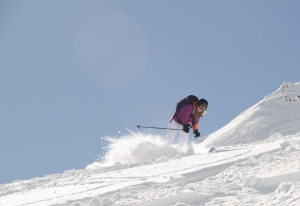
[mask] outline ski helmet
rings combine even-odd
[[[208,104],[207,100],[203,99],[201,99],[197,102],[197,106],[201,106],[201,105],[205,107],[207,110]]]

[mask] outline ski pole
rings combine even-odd
[[[181,130],[181,129],[167,128],[155,127],[151,127],[141,126],[140,125],[136,126],[138,129],[141,128],[147,128],[158,129],[162,129],[175,130]]]

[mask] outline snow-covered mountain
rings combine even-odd
[[[300,82],[294,84],[292,83],[284,82],[278,90],[267,96],[255,105],[251,107],[239,115],[227,125],[210,135],[203,144],[208,147],[215,146],[233,145],[239,143],[247,143],[256,140],[263,140],[267,138],[272,134],[277,133],[284,135],[294,134],[299,132],[300,112]]]
[[[0,205],[23,205],[38,206],[42,205],[79,206],[114,205],[206,205],[300,205],[300,82],[296,83],[283,83],[278,90],[267,96],[261,101],[238,116],[227,125],[205,138],[194,141],[189,148],[183,148],[175,145],[171,147],[166,146],[163,137],[148,135],[138,132],[132,132],[119,138],[106,138],[109,142],[108,150],[103,160],[90,164],[86,169],[66,171],[62,174],[54,174],[23,181],[16,181],[10,184],[0,185]],[[213,153],[208,153],[208,148],[216,146],[217,150]]]

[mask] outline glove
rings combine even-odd
[[[191,127],[190,124],[185,124],[184,123],[183,128],[182,130],[187,133],[189,133],[189,128]]]
[[[199,137],[200,135],[199,131],[197,129],[195,130],[194,130],[193,134],[195,134],[194,138],[195,137]]]

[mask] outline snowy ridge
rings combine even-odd
[[[241,114],[227,125],[209,136],[200,144],[191,144],[192,147],[166,146],[163,137],[132,132],[119,138],[105,138],[110,142],[107,148],[107,152],[103,160],[88,165],[86,169],[66,171],[62,174],[54,174],[27,180],[14,181],[13,183],[0,185],[0,205],[27,206],[40,206],[45,205],[68,206],[129,205],[182,205],[186,206],[191,205],[300,205],[300,109],[299,84],[283,83],[279,89],[266,97],[261,101]],[[210,145],[217,145],[216,153],[208,153],[206,148]]]
[[[213,133],[202,143],[208,148],[216,146],[232,145],[238,143],[247,143],[253,141],[259,141],[267,138],[274,133],[280,133],[284,135],[296,134],[299,130],[300,116],[300,82],[294,84],[290,83],[284,82],[279,89],[264,98],[259,102],[242,113],[224,127]]]

